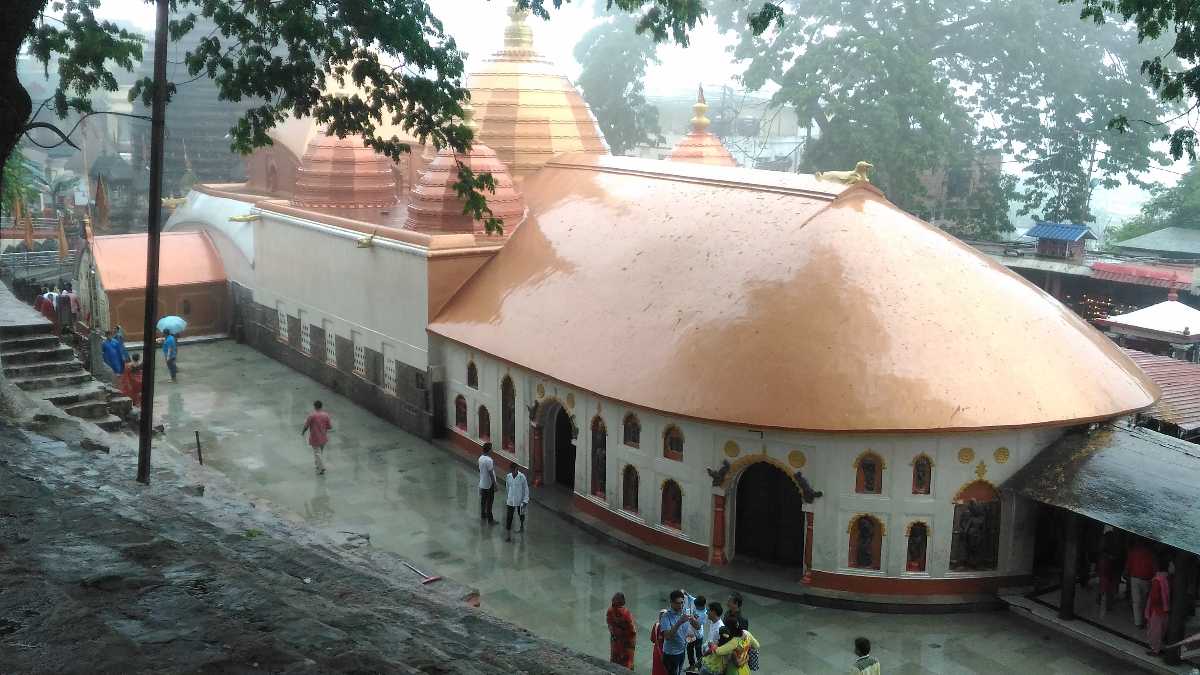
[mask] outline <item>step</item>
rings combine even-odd
[[[132,399],[126,396],[120,395],[109,397],[108,404],[108,412],[117,416],[123,418],[129,414],[133,407]]]
[[[24,350],[4,352],[0,353],[0,361],[6,366],[10,366],[57,361],[74,357],[74,351],[67,346],[60,343],[55,345]]]
[[[60,345],[61,341],[58,337],[51,334],[34,334],[15,337],[0,338],[0,355],[4,355],[12,352],[43,348],[47,348]]]
[[[81,385],[62,388],[43,389],[38,392],[39,397],[61,407],[85,401],[96,400],[107,400],[114,393],[109,387],[99,382],[92,382]]]
[[[0,325],[0,339],[41,334],[49,334],[53,331],[52,324],[46,320],[41,320],[25,324],[20,324]]]
[[[24,378],[42,375],[43,376],[65,374],[82,371],[83,369],[82,363],[72,356],[68,359],[62,359],[48,362],[27,364],[7,365],[3,368],[4,375],[11,378]]]
[[[81,418],[88,419],[98,419],[106,417],[110,415],[109,404],[107,400],[86,400],[77,403],[61,406],[63,411],[70,415]]]
[[[13,378],[10,381],[24,391],[36,391],[46,389],[60,389],[76,385],[81,385],[92,380],[91,374],[82,371],[77,373]]]
[[[102,429],[111,432],[119,431],[127,428],[126,421],[113,415],[108,415],[102,419],[91,419],[87,420],[96,424]]]

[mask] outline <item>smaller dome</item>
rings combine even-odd
[[[321,133],[313,137],[309,142],[298,169],[295,190],[290,203],[294,206],[313,208],[386,208],[396,204],[396,183],[391,160],[371,148],[364,146],[362,136],[352,135],[339,138]]]
[[[692,130],[678,142],[668,155],[668,160],[719,166],[738,166],[736,161],[718,138],[708,130],[710,122],[706,115],[708,108],[701,85],[699,90],[697,103],[693,106],[694,116],[691,121]]]
[[[525,212],[524,198],[516,188],[508,169],[491,148],[477,140],[467,154],[455,154],[451,148],[443,148],[425,169],[411,191],[405,227],[409,229],[437,233],[484,233],[484,223],[463,212],[464,202],[457,194],[453,186],[458,180],[458,161],[477,174],[490,172],[495,183],[495,193],[483,192],[494,217],[501,219],[506,235],[521,221]]]

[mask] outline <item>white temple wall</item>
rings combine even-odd
[[[1002,494],[1000,534],[996,570],[950,570],[956,495],[977,480],[996,488],[1062,432],[1061,428],[941,434],[843,434],[782,432],[692,421],[608,400],[500,361],[462,345],[434,337],[437,351],[445,366],[447,425],[454,435],[454,399],[461,394],[468,402],[468,428],[464,436],[478,444],[477,406],[487,405],[492,425],[490,436],[497,455],[531,468],[529,419],[525,406],[537,401],[562,403],[574,417],[579,430],[576,442],[575,493],[631,521],[709,548],[713,542],[713,495],[725,495],[725,557],[736,558],[736,485],[742,469],[764,460],[790,472],[800,469],[814,490],[825,493],[804,508],[813,516],[812,569],[833,574],[896,579],[962,579],[1027,575],[1032,565],[1034,507],[1026,501]],[[883,525],[880,570],[853,567],[849,558],[850,526],[855,516],[871,514]],[[599,414],[607,427],[605,496],[591,496],[591,420]],[[515,452],[503,451],[500,442],[501,409],[500,382],[507,373],[515,382],[517,415]],[[677,481],[684,495],[681,531],[660,524],[661,485],[667,479]],[[856,460],[869,450],[884,462],[880,494],[856,493]],[[908,527],[919,520],[930,528],[925,571],[907,571]],[[622,509],[621,475],[627,464],[639,471],[639,513],[633,514]],[[913,495],[913,461],[924,453],[933,463],[929,495]],[[682,430],[685,440],[683,461],[663,457],[663,431],[672,423]],[[641,424],[641,447],[633,448],[622,443],[622,423],[626,412],[635,412]],[[726,459],[731,463],[731,478],[715,489],[705,469],[719,469]],[[545,485],[553,484],[553,445],[545,444]],[[479,388],[466,386],[467,365],[473,361],[479,372]]]
[[[254,302],[279,309],[295,317],[302,310],[305,322],[320,326],[324,320],[330,322],[337,335],[359,339],[364,347],[387,354],[421,371],[428,367],[426,259],[424,249],[378,239],[371,248],[359,248],[356,243],[366,235],[308,220],[264,211],[254,227],[255,248],[272,254],[258,257],[255,271]]]

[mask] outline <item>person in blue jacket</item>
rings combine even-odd
[[[123,374],[125,361],[122,355],[124,349],[120,342],[114,338],[111,331],[105,331],[105,338],[101,345],[102,357],[103,361],[108,365],[115,375],[119,375]]]

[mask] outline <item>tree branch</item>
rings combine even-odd
[[[64,143],[77,150],[81,149],[71,141],[70,138],[54,125],[46,122],[33,122],[25,125],[21,131],[26,134],[31,130],[37,128],[42,128],[50,130],[61,138],[60,142],[49,146],[39,143],[30,137],[30,141],[39,147],[46,149],[56,147]]]

